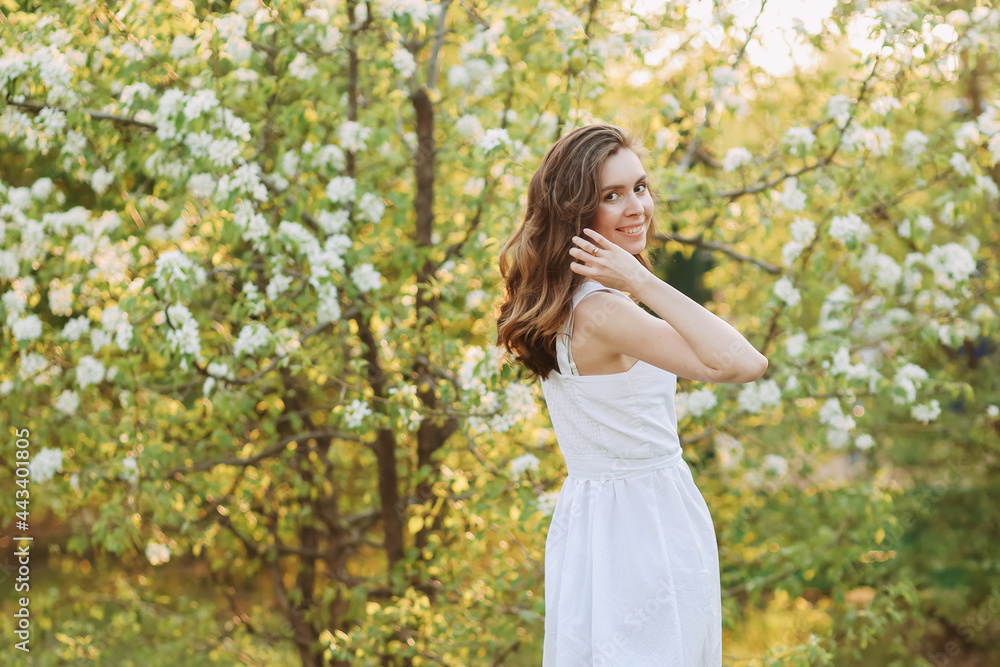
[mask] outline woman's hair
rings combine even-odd
[[[569,253],[573,236],[584,236],[583,229],[591,227],[600,202],[600,173],[606,160],[623,149],[632,150],[643,162],[650,156],[639,139],[617,126],[601,123],[577,128],[557,140],[548,150],[530,181],[523,221],[504,244],[499,255],[499,265],[503,286],[504,298],[497,321],[497,346],[504,347],[532,372],[544,379],[556,366],[555,343],[557,333],[570,314],[573,290],[587,279],[569,268],[573,258]],[[646,237],[647,245],[655,236],[654,221],[650,219]],[[648,269],[652,268],[644,251],[635,256]]]

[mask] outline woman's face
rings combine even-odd
[[[606,238],[633,254],[638,254],[644,250],[646,243],[646,234],[653,214],[653,200],[647,185],[647,176],[639,158],[632,150],[622,149],[605,161],[600,174],[601,188],[601,201],[593,219],[592,228]]]

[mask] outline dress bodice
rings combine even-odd
[[[598,375],[580,375],[572,358],[573,314],[578,303],[585,297],[598,291],[609,291],[628,299],[621,291],[606,287],[595,281],[586,281],[573,294],[572,310],[562,331],[556,336],[557,367],[542,382],[542,389],[559,446],[571,477],[605,479],[628,477],[680,462],[681,452],[674,403],[677,378],[674,374],[638,359],[628,371]]]

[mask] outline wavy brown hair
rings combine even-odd
[[[600,202],[600,173],[605,161],[623,149],[631,150],[644,162],[650,156],[638,137],[615,125],[600,123],[577,128],[557,140],[548,150],[529,184],[526,205],[522,222],[501,248],[499,262],[504,298],[497,321],[497,346],[503,347],[534,374],[544,379],[556,368],[555,340],[557,334],[571,312],[573,291],[587,278],[570,269],[572,236],[583,236],[583,229],[591,227]],[[650,220],[646,238],[647,245],[656,236],[654,220]],[[635,256],[648,270],[652,268],[645,251]],[[650,192],[656,202],[656,194],[650,186]]]

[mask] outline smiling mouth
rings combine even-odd
[[[644,222],[630,227],[619,228],[616,230],[625,234],[635,234],[640,232],[644,227]]]

